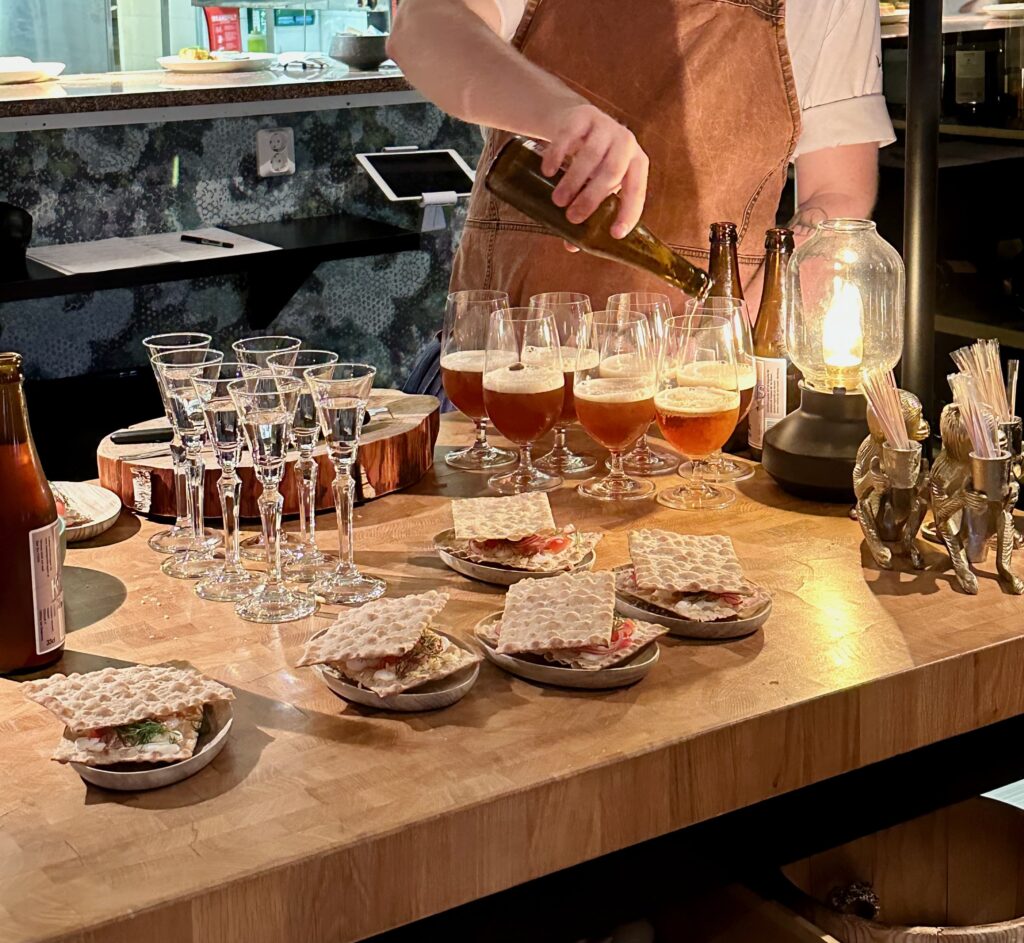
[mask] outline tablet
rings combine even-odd
[[[377,153],[362,153],[356,155],[357,160],[390,201],[420,200],[424,193],[453,192],[461,197],[469,195],[475,176],[474,172],[457,152],[451,149],[435,150],[416,150],[411,149]]]

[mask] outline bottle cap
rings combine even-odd
[[[0,383],[19,381],[22,379],[22,372],[23,358],[21,354],[16,352],[2,352],[0,355]]]

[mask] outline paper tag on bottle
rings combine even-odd
[[[60,522],[58,517],[53,523],[29,532],[29,545],[36,643],[36,654],[42,655],[59,647],[65,640],[66,628],[63,593],[59,530]]]
[[[787,361],[783,358],[773,358],[755,357],[757,381],[749,415],[749,426],[748,441],[751,448],[762,449],[764,433],[787,415]]]

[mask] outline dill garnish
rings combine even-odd
[[[179,731],[172,731],[163,724],[154,720],[145,720],[120,726],[114,728],[117,736],[124,746],[140,746],[151,742],[161,736],[168,735],[170,740],[174,742],[182,739]]]

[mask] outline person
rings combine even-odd
[[[791,223],[801,242],[826,217],[869,217],[877,194],[877,148],[895,140],[882,93],[878,0],[657,0],[629,4],[616,0],[401,0],[387,47],[414,86],[447,113],[488,128],[479,168],[483,169],[512,132],[548,142],[543,171],[550,176],[569,158],[572,162],[553,196],[572,222],[583,221],[613,191],[622,202],[612,235],[621,238],[643,217],[650,229],[697,265],[708,265],[707,228],[715,220],[734,220],[740,228],[739,258],[750,310],[757,311],[764,231],[773,225],[790,163],[795,164],[797,211]],[[555,289],[585,291],[599,308],[611,293],[623,290],[667,290],[655,277],[580,253],[566,254],[543,228],[488,194],[478,173],[452,275],[452,289],[496,287],[508,291],[514,303],[525,303],[533,293]],[[677,306],[682,294],[668,289]]]

